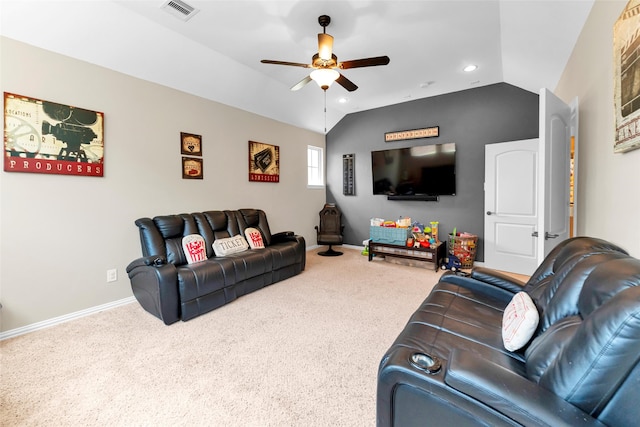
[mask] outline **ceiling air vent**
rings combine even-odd
[[[172,15],[184,21],[188,20],[200,10],[195,8],[180,0],[170,0],[166,2],[160,7]]]

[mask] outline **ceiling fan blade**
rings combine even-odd
[[[292,87],[291,88],[290,90],[292,91],[296,91],[300,89],[313,80],[311,78],[310,76],[306,76],[306,77]]]
[[[379,56],[381,57],[376,57],[344,61],[339,63],[338,66],[341,69],[347,69],[365,67],[374,66],[385,65],[389,64],[390,60],[388,56]]]
[[[306,68],[312,68],[311,64],[297,63],[284,61],[266,60],[261,60],[261,63],[279,65],[294,66]]]
[[[332,36],[328,34],[324,33],[318,33],[318,54],[321,59],[328,61],[332,59],[333,40],[334,40]]]
[[[336,82],[342,86],[347,90],[351,92],[356,90],[357,88],[358,90],[358,86],[356,85],[344,76],[345,75],[339,74],[341,75],[337,78]]]

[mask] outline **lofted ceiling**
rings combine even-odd
[[[197,11],[185,21],[164,7],[166,0],[113,1],[109,0],[0,0],[0,34],[39,47],[320,133],[330,129],[347,114],[480,86],[503,82],[537,93],[540,88],[555,88],[593,4],[593,0],[472,0],[468,1],[448,0],[253,1],[185,0]],[[310,69],[259,63],[263,59],[308,63],[317,51],[317,34],[323,31],[317,21],[320,15],[329,15],[332,21],[325,31],[335,37],[333,50],[340,61],[387,55],[391,60],[389,65],[345,70],[341,72],[360,88],[350,93],[336,83],[324,93],[314,82],[295,92],[289,89],[308,74]],[[477,71],[467,73],[462,70],[468,64],[478,65]]]

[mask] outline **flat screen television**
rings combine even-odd
[[[404,199],[419,198],[427,196],[456,195],[456,175],[455,171],[456,159],[456,148],[455,143],[445,143],[403,148],[390,149],[371,152],[374,195],[385,195]]]

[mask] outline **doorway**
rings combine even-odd
[[[572,235],[575,225],[574,211],[570,202],[575,201],[576,187],[577,121],[578,112],[576,99],[571,107],[544,88],[540,93],[540,120],[539,139],[490,144],[485,147],[485,265],[490,268],[530,275],[546,256],[558,243]]]

